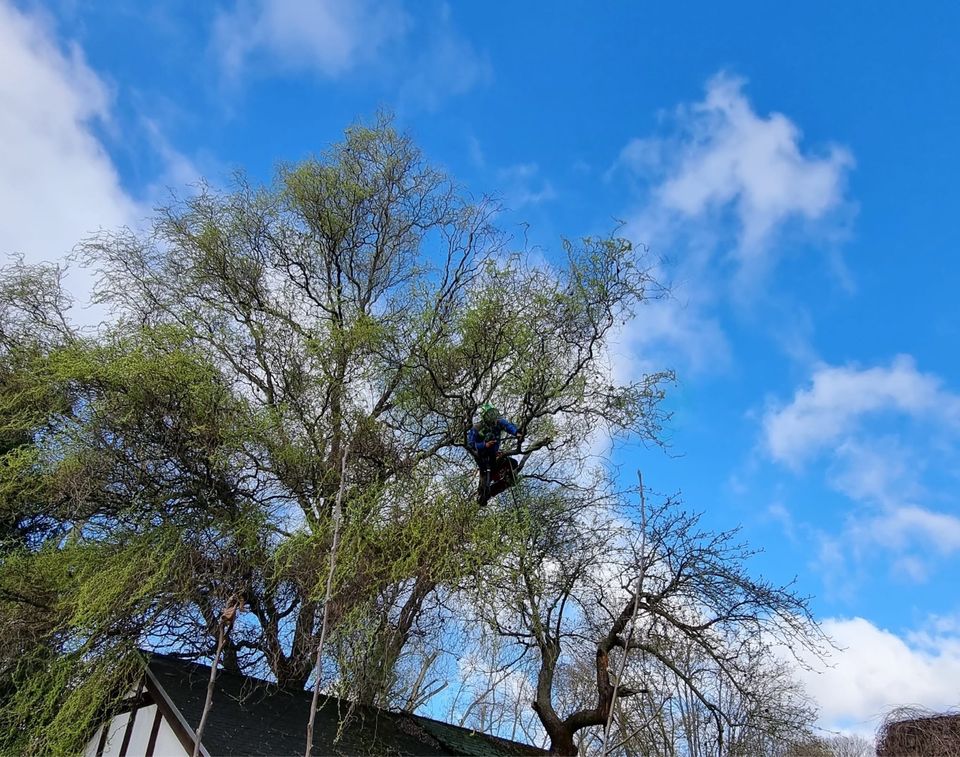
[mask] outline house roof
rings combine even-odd
[[[339,698],[320,696],[315,720],[314,755],[471,755],[478,757],[505,755],[543,755],[543,750],[420,716],[354,704]],[[269,682],[220,670],[217,677],[213,703],[204,732],[203,745],[212,757],[239,755],[303,755],[312,693],[305,691],[286,691]],[[201,717],[210,671],[209,667],[166,656],[152,655],[149,671],[188,724],[195,729]],[[349,719],[341,726],[349,712]]]

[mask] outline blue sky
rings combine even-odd
[[[765,550],[756,567],[780,581],[795,576],[826,626],[849,651],[836,655],[834,669],[807,679],[826,726],[870,730],[875,716],[892,704],[956,705],[960,692],[960,603],[955,588],[960,552],[960,386],[958,288],[960,128],[960,5],[926,2],[921,13],[902,3],[810,2],[787,9],[771,3],[478,3],[261,0],[158,4],[77,0],[44,3],[0,1],[0,252],[55,260],[91,230],[140,223],[167,191],[205,176],[218,183],[237,166],[266,181],[277,161],[301,158],[328,145],[352,121],[389,109],[429,155],[473,192],[498,192],[508,209],[502,222],[551,254],[561,237],[609,231],[619,221],[628,236],[649,246],[674,297],[645,309],[620,335],[613,368],[625,379],[647,368],[674,367],[681,380],[672,394],[671,455],[634,446],[615,452],[626,470],[641,467],[652,488],[683,495],[716,529],[742,525],[746,538]],[[90,277],[74,271],[69,284],[82,297]]]

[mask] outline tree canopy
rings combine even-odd
[[[212,658],[223,612],[240,597],[243,605],[221,646],[225,668],[272,678],[287,687],[306,687],[319,655],[322,687],[370,704],[418,707],[451,681],[460,692],[449,704],[464,721],[490,711],[490,692],[510,699],[530,683],[532,704],[512,722],[537,715],[531,733],[564,754],[612,726],[619,752],[643,751],[664,716],[663,692],[678,691],[707,716],[695,727],[722,746],[725,733],[804,731],[810,713],[785,687],[781,718],[762,711],[775,642],[814,648],[820,638],[802,596],[750,577],[734,534],[708,534],[670,497],[647,506],[643,489],[622,491],[591,450],[609,436],[662,443],[668,369],[623,384],[611,378],[610,338],[650,300],[666,295],[644,251],[613,235],[562,241],[562,253],[548,259],[519,248],[497,227],[499,207],[492,198],[472,196],[428,163],[410,139],[382,118],[371,126],[355,125],[323,155],[279,168],[270,186],[255,185],[240,173],[227,188],[202,186],[158,210],[149,233],[114,230],[83,242],[81,257],[98,274],[97,299],[111,308],[114,319],[93,332],[73,327],[59,267],[16,264],[3,268],[0,302],[0,617],[8,643],[0,652],[0,749],[69,753],[77,748],[141,662],[138,649],[165,650],[200,660]],[[520,485],[483,509],[476,502],[476,472],[463,440],[480,404],[491,400],[528,440]],[[451,672],[448,648],[501,672],[502,682],[460,699],[472,673],[463,666]],[[681,738],[660,729],[663,744]],[[324,619],[330,630],[318,651]]]

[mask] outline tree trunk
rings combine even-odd
[[[551,745],[549,753],[555,755],[561,755],[565,757],[577,757],[578,750],[573,738],[574,733],[565,728],[554,737],[551,737]]]

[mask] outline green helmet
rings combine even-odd
[[[479,409],[482,421],[485,425],[492,426],[496,424],[500,418],[500,412],[494,405],[488,402],[484,402]]]

